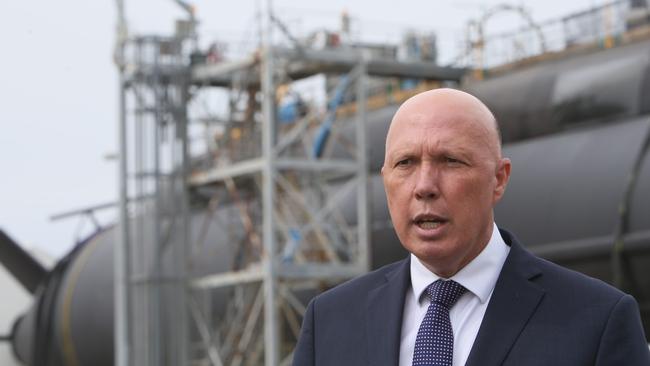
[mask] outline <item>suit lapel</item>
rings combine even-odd
[[[366,324],[368,347],[368,365],[377,366],[393,366],[398,364],[404,301],[407,288],[410,284],[410,261],[408,257],[398,265],[395,270],[385,275],[387,281],[368,293]]]
[[[521,332],[536,309],[545,292],[529,280],[542,274],[535,264],[534,257],[520,246],[516,240],[507,232],[501,231],[504,240],[511,245],[511,249],[497,282],[476,338],[465,366],[494,366],[501,365]]]

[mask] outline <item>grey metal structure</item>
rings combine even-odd
[[[273,44],[272,34],[279,21],[266,8],[265,46],[256,57],[233,63],[194,64],[194,18],[177,22],[177,33],[172,37],[149,36],[127,37],[121,1],[117,3],[120,16],[116,59],[120,70],[120,217],[115,259],[115,361],[118,366],[143,365],[289,365],[307,300],[325,288],[370,270],[367,127],[366,108],[369,77],[404,77],[459,81],[463,70],[422,63],[370,58],[362,49],[317,50],[280,48]],[[279,86],[318,74],[331,78],[338,86],[329,93],[330,107],[325,113],[307,109],[289,124],[278,121]],[[218,88],[227,98],[227,118],[202,118],[218,130],[206,128],[208,145],[201,155],[190,157],[189,132],[193,127],[192,102]],[[228,270],[217,264],[211,272],[204,248],[213,247],[210,225],[222,225],[223,242],[236,244]],[[336,122],[337,104],[344,103],[356,103],[354,118]],[[354,196],[355,214],[351,217],[340,210]],[[238,212],[234,217],[215,212],[225,209]],[[209,104],[219,103],[219,98],[211,98]],[[198,230],[192,223],[204,222]],[[314,144],[323,147],[315,153]]]
[[[354,135],[345,137],[355,148],[346,159],[312,158],[302,146],[309,135],[308,126],[314,122],[313,116],[306,116],[289,128],[281,129],[276,120],[276,87],[283,75],[275,75],[274,63],[283,61],[283,56],[271,47],[266,47],[260,63],[251,67],[261,66],[261,90],[256,90],[249,97],[262,96],[261,119],[245,120],[239,123],[233,121],[225,127],[231,133],[242,128],[257,132],[252,135],[260,149],[251,155],[250,144],[235,143],[230,155],[225,149],[218,152],[225,164],[198,171],[189,179],[195,189],[210,187],[217,198],[222,190],[227,190],[229,198],[257,196],[261,198],[260,212],[251,212],[244,202],[236,202],[240,207],[240,223],[248,234],[244,246],[251,246],[253,253],[229,272],[204,275],[193,279],[191,286],[196,300],[193,312],[197,330],[206,348],[197,352],[198,364],[223,365],[254,365],[263,363],[268,366],[289,364],[291,360],[291,345],[299,333],[300,319],[306,306],[298,293],[311,290],[315,292],[325,283],[335,283],[369,271],[368,251],[369,235],[365,127],[365,62],[359,54],[357,64],[350,68],[357,86],[354,92],[359,111]],[[336,211],[342,192],[328,192],[326,181],[335,177],[345,188],[343,193],[357,190],[357,212],[354,228],[343,222]],[[226,286],[232,295],[225,318],[208,324],[204,319],[211,310],[209,306],[200,306],[212,291]],[[251,73],[250,66],[245,65],[234,73]],[[211,85],[210,80],[198,80],[203,85]],[[237,90],[231,86],[229,93],[237,94]],[[252,306],[247,306],[247,299],[252,299]],[[253,155],[242,160],[237,156]]]
[[[216,138],[216,145],[201,158],[193,160],[189,182],[193,192],[207,200],[205,226],[192,241],[191,253],[202,253],[209,228],[219,216],[215,213],[221,204],[238,207],[238,218],[220,223],[227,242],[240,243],[237,255],[228,272],[206,273],[192,267],[190,307],[193,321],[193,362],[198,365],[287,365],[291,363],[293,346],[298,336],[307,300],[323,289],[370,270],[370,212],[368,196],[368,159],[366,107],[369,77],[407,77],[459,81],[464,70],[437,66],[431,63],[409,62],[371,58],[361,49],[311,50],[300,47],[290,49],[274,46],[272,34],[278,22],[267,7],[264,29],[265,45],[258,55],[238,62],[198,64],[192,67],[193,98],[198,99],[201,93],[220,88],[228,97],[228,118],[196,118],[205,121],[217,121],[221,129]],[[290,124],[278,120],[279,88],[315,74],[338,80],[335,90],[329,90],[329,109],[324,114],[308,109]],[[356,104],[354,117],[345,121],[336,120],[336,105],[344,98]],[[354,215],[346,217],[341,209],[352,196],[356,200]],[[325,147],[322,153],[314,153],[313,147],[321,142]],[[200,263],[201,259],[190,255],[190,263]]]
[[[245,251],[233,265],[231,271],[196,276],[192,281],[192,316],[200,340],[194,359],[199,365],[289,365],[292,358],[292,349],[300,330],[300,319],[306,308],[305,301],[325,288],[370,270],[369,227],[367,119],[367,80],[371,77],[405,76],[457,82],[462,74],[460,69],[438,67],[417,62],[407,63],[369,59],[362,50],[348,48],[327,51],[291,50],[266,45],[259,59],[252,58],[238,63],[197,65],[192,71],[192,82],[203,89],[224,88],[229,96],[229,118],[220,134],[220,146],[208,155],[209,161],[193,161],[196,167],[188,180],[195,191],[211,194],[208,216],[212,214],[221,200],[239,207],[239,221],[225,224],[242,226],[241,230],[223,230],[232,235],[227,241],[240,241]],[[289,125],[278,122],[277,87],[318,73],[338,78],[338,86],[330,94],[330,108],[324,116],[310,110]],[[319,131],[335,116],[337,95],[342,99],[344,95],[356,103],[354,118],[332,123],[329,139],[322,155],[314,155],[311,149],[319,140]],[[210,322],[217,301],[225,297],[229,299],[219,317]],[[353,216],[345,215],[340,208],[349,205],[350,196],[356,201]],[[193,245],[202,246],[198,239]]]
[[[186,244],[189,240],[188,219],[189,212],[186,180],[188,163],[187,144],[187,111],[189,73],[185,59],[187,44],[191,39],[186,33],[179,32],[173,37],[146,36],[126,38],[122,46],[121,82],[120,161],[120,243],[115,268],[116,290],[116,361],[118,365],[183,365],[188,363],[188,343],[186,293]],[[151,198],[135,200],[129,198],[147,196]]]

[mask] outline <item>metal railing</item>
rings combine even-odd
[[[551,52],[560,52],[572,48],[595,45],[605,48],[612,47],[619,42],[624,34],[635,28],[647,24],[650,17],[650,9],[646,1],[618,0],[560,18],[540,23],[535,23],[524,8],[502,5],[490,10],[479,20],[470,22],[468,26],[465,53],[457,59],[459,64],[477,69],[486,69]],[[501,12],[516,12],[527,21],[527,25],[520,29],[492,35],[485,35],[485,28],[492,16]]]

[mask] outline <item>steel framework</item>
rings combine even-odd
[[[273,19],[267,8],[266,45],[256,56],[237,62],[192,64],[193,18],[172,37],[123,37],[118,49],[120,76],[120,244],[116,252],[116,365],[289,365],[307,300],[320,291],[369,270],[369,216],[366,129],[367,84],[370,77],[408,77],[435,80],[460,80],[463,70],[422,63],[372,59],[361,49],[344,48],[336,51],[280,48],[272,45]],[[305,109],[289,124],[278,120],[278,88],[313,75],[327,75],[337,86],[328,92],[328,110]],[[192,104],[216,89],[226,98],[210,98],[207,103],[227,102],[227,117],[193,116]],[[195,126],[194,121],[204,121],[208,138],[200,155],[190,157],[191,143],[189,132]],[[211,267],[204,248],[219,247],[218,241],[230,243],[236,254],[213,253],[227,268]],[[337,108],[344,100],[355,105],[353,118],[337,122]],[[340,212],[344,202],[354,200],[356,209],[352,216]]]
[[[366,66],[362,58],[349,70],[356,86],[354,93],[359,109],[354,136],[346,136],[355,148],[348,158],[313,157],[305,147],[313,136],[309,132],[316,117],[308,113],[290,127],[281,126],[276,121],[276,86],[286,75],[276,75],[274,63],[286,62],[286,57],[276,49],[266,48],[260,62],[229,69],[233,82],[228,93],[242,95],[235,81],[244,75],[257,72],[261,77],[261,89],[244,85],[250,99],[261,99],[261,119],[257,122],[254,117],[258,113],[242,113],[252,119],[226,126],[228,136],[236,131],[257,141],[252,146],[240,140],[231,151],[221,150],[217,159],[222,165],[195,172],[189,180],[194,187],[206,186],[226,190],[231,198],[251,195],[261,197],[261,215],[252,213],[240,202],[240,223],[246,233],[246,244],[254,254],[237,265],[238,270],[195,278],[191,285],[196,299],[192,312],[203,343],[207,348],[203,356],[207,364],[250,365],[260,364],[263,360],[266,365],[288,364],[291,359],[291,349],[298,335],[301,317],[306,307],[298,292],[317,291],[321,286],[358,275],[368,270],[368,217],[366,151],[364,124]],[[230,288],[231,299],[223,316],[213,328],[204,321],[209,308],[198,306],[205,293],[226,286]],[[353,223],[345,223],[337,209],[340,200],[352,191],[356,192],[357,216]],[[330,192],[327,181],[334,178],[342,189]],[[202,85],[211,85],[211,79],[200,80]],[[223,77],[218,72],[212,72],[213,77]]]
[[[367,158],[366,131],[367,81],[369,77],[403,76],[420,77],[435,80],[459,80],[462,70],[415,62],[409,63],[368,59],[361,50],[318,51],[269,48],[264,50],[259,59],[249,59],[238,63],[203,65],[193,67],[192,82],[204,89],[224,88],[230,96],[230,120],[221,132],[221,147],[209,155],[214,167],[192,171],[190,185],[197,188],[211,187],[214,191],[213,202],[217,202],[223,190],[238,209],[240,232],[245,232],[243,243],[253,253],[233,266],[233,271],[202,276],[192,279],[193,317],[204,348],[197,356],[198,365],[289,365],[292,358],[292,349],[298,336],[301,318],[306,306],[305,300],[327,287],[366,272],[369,268],[369,214],[367,186]],[[276,86],[321,73],[339,78],[338,86],[330,93],[329,110],[325,115],[309,112],[289,126],[277,122]],[[354,126],[328,125],[336,115],[336,100],[346,94],[356,105],[354,118],[344,122]],[[215,305],[209,293],[218,289],[229,297],[229,304],[217,319],[210,321],[210,308]],[[331,126],[329,146],[338,146],[346,152],[326,150],[320,155],[312,149],[326,126]],[[343,200],[356,199],[354,218],[346,217],[339,211]],[[240,197],[261,197],[259,207]],[[208,213],[213,214],[216,206],[209,205]],[[238,241],[239,233],[227,241]]]
[[[129,38],[123,45],[123,60],[121,77],[120,166],[120,243],[116,260],[117,310],[116,335],[117,361],[119,365],[187,365],[187,343],[188,339],[186,309],[186,244],[189,240],[187,183],[187,110],[189,74],[185,59],[187,38],[180,36],[166,37],[146,36]],[[135,201],[132,197],[144,197]]]

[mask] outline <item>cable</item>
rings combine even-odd
[[[625,290],[632,278],[631,276],[626,276],[624,262],[626,261],[624,243],[624,237],[628,230],[630,211],[633,195],[643,161],[650,149],[650,122],[645,136],[640,149],[628,178],[623,197],[619,205],[619,219],[614,234],[614,245],[612,248],[612,266],[613,282],[616,287]]]

